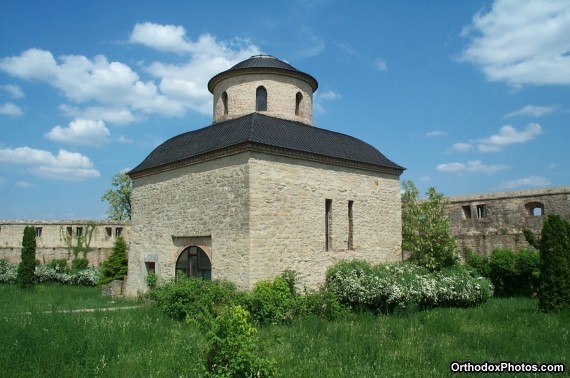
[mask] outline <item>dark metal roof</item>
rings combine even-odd
[[[387,168],[401,172],[405,169],[388,159],[374,147],[356,138],[343,134],[311,126],[298,122],[272,117],[257,113],[254,113],[234,119],[217,123],[201,129],[184,133],[170,139],[163,143],[150,153],[145,160],[128,173],[131,174],[166,165],[245,143],[250,143],[268,146],[361,163]]]
[[[318,86],[317,80],[313,77],[295,68],[289,64],[270,55],[256,55],[235,65],[231,68],[216,75],[208,83],[208,88],[211,93],[213,93],[214,86],[221,80],[227,77],[240,73],[259,72],[275,72],[286,73],[301,78],[309,83],[313,87],[313,92],[317,90]]]

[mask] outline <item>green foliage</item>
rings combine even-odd
[[[540,269],[540,285],[538,294],[539,302],[539,309],[546,312],[552,312],[570,308],[570,223],[557,215],[549,215],[542,228],[540,244],[540,256],[541,260]]]
[[[107,211],[107,219],[121,221],[131,219],[131,203],[132,181],[128,175],[124,172],[118,172],[112,179],[112,186],[117,188],[107,190],[103,195],[101,199],[103,201],[108,201],[109,205],[109,209]]]
[[[296,298],[291,292],[289,285],[280,276],[272,280],[264,280],[256,283],[251,293],[249,304],[250,311],[254,320],[261,323],[279,324],[290,321],[295,317],[296,311]]]
[[[299,298],[298,299],[299,313],[304,316],[311,315],[323,319],[332,321],[346,318],[350,314],[350,309],[346,306],[340,303],[336,295],[325,288],[322,288],[317,291],[309,291]]]
[[[149,272],[151,273],[148,273],[145,280],[148,288],[153,291],[156,287],[158,283],[158,279],[157,275],[153,272]]]
[[[508,249],[497,249],[492,252],[489,264],[490,270],[489,276],[495,287],[495,295],[500,297],[519,296],[530,296],[536,293],[538,285],[539,269],[539,256],[536,251],[528,250],[522,250],[516,253]]]
[[[17,283],[23,288],[31,287],[36,283],[35,270],[36,264],[35,257],[36,251],[35,228],[31,226],[26,226],[24,230],[22,243],[21,260],[18,268]]]
[[[257,345],[257,331],[248,321],[249,313],[240,306],[225,306],[215,319],[212,329],[208,334],[208,351],[206,359],[207,370],[215,377],[270,377],[275,374],[274,361],[264,357]]]
[[[74,259],[79,258],[80,252],[83,258],[87,258],[87,255],[91,250],[90,244],[92,240],[93,235],[95,228],[95,224],[91,222],[84,225],[82,234],[78,235],[68,232],[67,229],[60,225],[60,238],[66,245],[68,252],[68,256],[69,258],[73,253]]]
[[[471,268],[480,276],[490,278],[490,269],[489,260],[486,256],[482,256],[477,254],[473,251],[467,248],[465,251],[466,255],[466,260],[465,262],[467,266]]]
[[[102,264],[101,273],[100,284],[105,284],[115,280],[122,280],[127,273],[128,268],[127,251],[127,245],[124,239],[120,235],[115,241],[112,251],[107,260]]]
[[[202,328],[205,322],[216,317],[221,306],[238,304],[244,301],[246,294],[238,292],[234,284],[230,282],[219,280],[207,281],[199,278],[187,277],[182,277],[175,281],[171,281],[159,283],[156,288],[146,295],[150,298],[160,310],[172,318],[180,320],[185,319],[193,322]]]
[[[76,258],[72,260],[71,265],[72,272],[77,272],[86,269],[89,265],[89,260],[86,258]]]
[[[427,191],[425,200],[418,199],[419,191],[410,180],[403,182],[402,207],[402,250],[409,252],[411,261],[432,271],[454,266],[460,262],[455,239],[450,232],[450,222],[447,214],[448,200],[442,193],[436,191],[435,187],[430,187]]]
[[[282,272],[281,277],[287,284],[288,285],[292,295],[296,295],[297,291],[296,287],[298,278],[298,274],[295,270],[286,269],[286,270]]]
[[[382,313],[388,313],[405,310],[410,308],[455,307],[470,307],[479,305],[487,301],[493,295],[493,288],[491,283],[488,279],[481,277],[473,277],[468,271],[458,267],[450,268],[435,272],[431,272],[426,268],[411,264],[381,264],[373,266],[361,261],[355,262],[341,262],[328,269],[326,276],[326,289],[335,294],[340,302],[354,309],[364,309]]]
[[[526,241],[534,248],[538,250],[540,249],[540,240],[538,240],[532,231],[528,229],[523,229],[523,234],[525,238]]]
[[[4,259],[0,259],[0,283],[16,283],[18,271],[19,264],[12,263]]]
[[[50,261],[49,261],[47,265],[49,268],[53,269],[58,272],[62,272],[68,273],[69,270],[67,264],[67,259],[54,259]]]

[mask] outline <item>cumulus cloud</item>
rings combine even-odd
[[[431,131],[426,133],[425,136],[428,137],[443,137],[448,135],[447,132],[438,130],[434,130],[436,131]]]
[[[387,60],[386,60],[382,58],[377,58],[374,62],[374,66],[380,71],[384,71],[388,70],[388,67]]]
[[[502,81],[517,87],[524,85],[570,84],[570,38],[570,2],[563,0],[538,1],[530,0],[496,0],[488,13],[478,13],[473,17],[472,24],[463,30],[462,35],[472,37],[469,46],[462,52],[460,59],[478,66],[490,81]]]
[[[542,130],[540,125],[536,123],[531,123],[523,130],[519,131],[510,125],[506,125],[500,128],[498,133],[486,138],[481,139],[477,141],[478,149],[482,152],[490,152],[499,151],[511,144],[519,144],[527,142],[533,139],[542,133]]]
[[[0,115],[19,116],[23,115],[23,113],[22,109],[18,106],[10,102],[6,102],[8,103],[0,104]]]
[[[193,40],[187,37],[184,28],[179,26],[145,23],[135,25],[131,34],[130,42],[165,51],[171,51],[184,54],[184,61],[176,64],[171,63],[155,62],[142,66],[143,72],[152,76],[152,80],[144,80],[135,70],[123,63],[109,60],[104,56],[98,55],[91,59],[81,55],[64,55],[57,58],[49,51],[38,49],[30,49],[17,56],[0,58],[0,70],[20,79],[44,82],[57,89],[69,101],[78,105],[64,105],[62,111],[79,118],[98,119],[111,123],[124,124],[144,119],[146,115],[157,114],[169,117],[179,117],[192,110],[205,114],[211,114],[211,97],[206,86],[209,78],[243,60],[260,53],[259,48],[248,41],[237,39],[230,41],[217,41],[211,34],[204,34]],[[90,106],[85,109],[77,108],[86,105]]]
[[[487,165],[478,160],[470,161],[464,163],[457,162],[447,163],[441,164],[436,167],[437,170],[442,172],[461,173],[467,172],[476,173],[481,173],[492,174],[502,170],[508,169],[510,167],[502,164],[494,165]]]
[[[340,93],[335,91],[329,90],[321,93],[317,91],[313,96],[313,108],[314,112],[321,113],[326,113],[325,106],[324,108],[324,103],[328,101],[340,99],[341,97]]]
[[[48,139],[54,141],[58,141],[71,144],[81,144],[93,146],[100,146],[108,141],[108,138],[110,134],[103,121],[97,121],[82,119],[77,119],[69,123],[67,127],[56,126],[43,136]]]
[[[528,115],[536,117],[541,117],[539,116],[547,115],[553,112],[559,108],[559,105],[544,106],[539,106],[527,105],[527,106],[507,114],[502,117],[505,118],[509,118],[519,116],[523,116]]]
[[[62,149],[55,155],[48,151],[34,149],[27,147],[19,147],[13,149],[9,148],[5,149],[0,149],[0,163],[21,166],[26,166],[29,173],[40,177],[52,179],[76,181],[99,177],[100,173],[94,168],[92,163],[89,158],[79,153],[66,151]]]
[[[8,84],[4,85],[0,85],[0,90],[6,93],[11,97],[15,99],[17,99],[25,97],[25,95],[21,88],[19,86],[11,84]]]
[[[471,150],[473,147],[473,145],[469,143],[458,142],[453,144],[451,150],[454,152],[465,152]]]
[[[547,179],[542,177],[532,176],[527,177],[518,179],[510,181],[503,182],[499,187],[499,189],[510,190],[522,188],[527,187],[547,187],[551,185],[551,182]]]
[[[21,189],[27,189],[33,187],[33,184],[30,183],[26,181],[18,181],[14,183],[14,186]]]

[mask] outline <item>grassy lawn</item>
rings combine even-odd
[[[570,369],[570,313],[544,314],[535,311],[536,303],[533,299],[493,299],[481,307],[470,309],[443,309],[380,317],[369,314],[360,314],[343,321],[331,322],[310,318],[297,321],[290,325],[259,328],[260,341],[265,354],[275,359],[279,377],[436,377],[449,375],[450,361],[493,362],[562,362]],[[41,308],[64,309],[108,306],[109,301],[100,297],[100,288],[39,285],[33,292],[23,292],[14,285],[0,285],[0,370],[1,377],[163,377],[196,376],[195,368],[200,362],[205,349],[204,336],[190,325],[168,319],[150,306],[125,311],[65,314],[40,312]],[[30,310],[32,315],[21,315]]]

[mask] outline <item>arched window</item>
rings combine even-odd
[[[224,110],[224,115],[227,115],[228,113],[228,97],[227,92],[224,91],[222,95],[223,108]]]
[[[176,275],[178,278],[179,274],[184,274],[187,276],[198,277],[207,280],[211,280],[211,262],[207,255],[200,247],[194,246],[190,246],[183,251],[178,258],[176,264]]]
[[[262,86],[261,86],[257,88],[256,93],[256,111],[267,111],[267,93],[266,89]]]
[[[302,92],[297,92],[296,97],[295,114],[295,115],[299,115],[300,113],[300,107],[303,97],[301,93]]]
[[[544,215],[544,204],[540,202],[530,202],[525,205],[525,206],[529,216],[535,216],[539,217]]]

